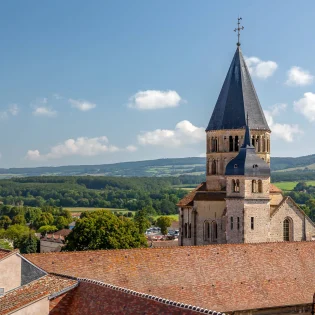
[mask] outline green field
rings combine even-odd
[[[286,191],[290,191],[293,190],[296,185],[297,185],[298,181],[292,181],[290,182],[280,182],[272,183],[276,186],[282,190]],[[306,181],[307,185],[310,185],[315,186],[315,181]]]
[[[179,217],[178,214],[173,214],[175,215],[164,215],[168,217],[169,217],[174,221],[179,221]],[[153,217],[155,220],[162,215],[158,215]]]

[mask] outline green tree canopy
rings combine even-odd
[[[130,248],[147,247],[147,241],[143,234],[141,234],[133,221],[124,217],[118,217],[108,210],[97,210],[99,211],[87,212],[81,213],[81,218],[77,220],[74,228],[67,238],[67,243],[64,250],[85,250],[108,249],[117,249]]]
[[[137,226],[140,233],[144,234],[147,229],[151,226],[151,224],[148,217],[147,213],[145,209],[144,209],[137,211],[134,217],[134,221],[136,225]]]
[[[12,219],[12,224],[14,224],[25,225],[26,223],[26,219],[25,221],[24,215],[20,214],[15,216]]]
[[[52,233],[58,230],[56,226],[50,225],[43,225],[45,226],[41,226],[38,230],[38,233],[41,233],[43,235],[46,233]]]
[[[159,217],[156,221],[156,225],[161,228],[161,233],[164,235],[168,234],[167,233],[167,227],[170,227],[172,223],[172,219],[170,217],[164,216]]]
[[[38,239],[35,235],[34,233],[29,233],[29,235],[28,236],[23,238],[20,245],[20,251],[22,254],[35,253],[37,252],[39,240]]]
[[[0,228],[2,228],[6,229],[10,226],[12,222],[9,216],[5,215],[3,215],[0,219]]]

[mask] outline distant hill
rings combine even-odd
[[[200,175],[205,174],[205,158],[201,157],[190,157],[186,158],[167,158],[163,159],[116,163],[112,164],[90,165],[76,165],[52,167],[18,168],[0,169],[0,178],[50,175],[67,176],[77,175],[112,176],[122,176],[126,177],[137,176],[155,177],[187,175]],[[279,173],[301,174],[312,173],[306,177],[315,177],[315,154],[296,158],[286,157],[271,157],[271,169],[277,178],[288,177],[290,174],[281,174]]]

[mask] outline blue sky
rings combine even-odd
[[[315,132],[315,76],[314,1],[263,1],[217,1],[190,0],[130,1],[1,1],[0,8],[0,36],[1,40],[0,77],[0,167],[109,163],[113,162],[171,157],[199,156],[205,153],[205,130],[236,47],[236,35],[233,31],[239,13],[245,28],[241,35],[242,51],[247,58],[258,95],[272,129],[272,156],[297,156],[315,153],[312,136]]]

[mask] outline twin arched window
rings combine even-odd
[[[232,182],[232,192],[240,192],[240,183],[238,179],[236,180],[233,179]]]
[[[263,191],[263,185],[262,180],[252,180],[252,193],[262,193]]]
[[[210,223],[209,221],[205,221],[204,226],[204,236],[205,240],[209,240],[212,242],[216,242],[218,237],[217,221],[213,221]]]

